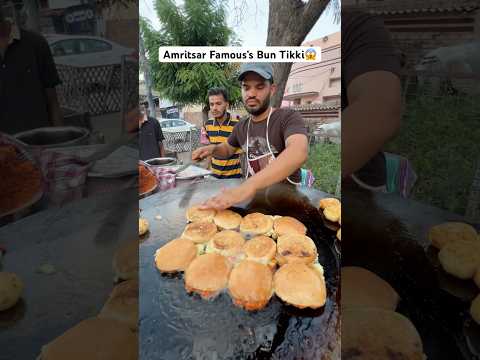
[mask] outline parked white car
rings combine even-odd
[[[121,63],[122,56],[126,55],[130,58],[138,59],[138,55],[135,50],[118,44],[114,42],[101,37],[74,35],[52,34],[47,34],[45,37],[51,49],[55,63],[60,64],[80,67],[110,65],[116,65]]]
[[[189,132],[191,129],[194,130],[196,129],[196,126],[183,120],[184,119],[177,118],[173,118],[171,119],[159,119],[159,122],[161,126],[163,132],[173,133],[180,132]]]

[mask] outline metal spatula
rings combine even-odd
[[[180,173],[190,166],[195,164],[199,162],[196,160],[192,160],[184,164],[177,169],[175,170],[175,174],[179,174]]]

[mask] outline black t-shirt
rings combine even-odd
[[[399,75],[401,70],[401,63],[399,53],[393,45],[390,35],[384,25],[383,21],[380,17],[354,11],[342,11],[342,22],[341,27],[342,39],[341,82],[342,112],[348,105],[347,88],[350,82],[358,76],[371,71],[387,71]],[[373,186],[380,186],[386,184],[386,163],[384,154],[380,152],[373,157],[368,163],[355,173],[355,176],[367,184]]]
[[[140,159],[145,161],[154,158],[160,157],[160,142],[164,140],[164,136],[160,125],[157,119],[148,116],[148,120],[143,123],[140,128],[139,133],[139,145]]]
[[[249,177],[262,170],[282,152],[286,147],[286,141],[289,136],[296,134],[307,135],[307,129],[304,121],[300,113],[289,109],[284,109],[280,108],[272,112],[269,122],[267,142],[267,119],[257,123],[251,121],[249,127],[249,117],[241,120],[234,128],[232,133],[228,139],[228,143],[233,147],[238,148],[242,148],[243,152],[248,155],[248,167]],[[288,177],[292,182],[299,183],[301,180],[300,168]],[[248,150],[247,147],[247,133],[248,135]]]
[[[41,35],[25,30],[20,30],[20,40],[14,40],[8,47],[3,58],[0,55],[0,131],[12,134],[40,127],[51,126],[48,115],[48,111],[46,89],[55,87],[60,81],[54,61],[48,43]]]

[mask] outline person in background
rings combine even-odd
[[[342,116],[342,186],[351,186],[369,190],[386,192],[387,175],[386,156],[381,150],[387,142],[394,137],[400,127],[401,121],[401,85],[400,81],[401,65],[401,58],[399,53],[395,48],[381,18],[373,15],[355,11],[342,11],[342,22],[341,26],[342,40],[341,76]]]
[[[61,83],[57,71],[49,46],[45,38],[38,34],[20,27],[14,6],[0,0],[0,131],[12,134],[41,127],[54,126],[62,126],[63,120],[55,87]]]
[[[192,160],[201,159],[211,156],[222,158],[228,158],[237,152],[240,147],[246,155],[247,171],[247,179],[237,187],[227,189],[203,203],[201,208],[225,209],[253,198],[258,191],[280,182],[284,182],[296,185],[301,185],[301,167],[306,161],[308,157],[308,147],[307,130],[301,114],[289,109],[275,108],[271,106],[271,98],[276,90],[272,66],[267,63],[244,63],[240,69],[239,80],[241,84],[242,98],[246,109],[250,116],[241,120],[235,127],[227,142],[206,146],[198,149],[192,153]]]
[[[205,130],[207,138],[210,144],[219,144],[227,142],[228,138],[232,133],[235,126],[239,121],[238,117],[233,117],[227,110],[229,105],[229,101],[226,89],[222,88],[213,88],[208,91],[208,98],[211,116],[205,124]],[[239,148],[233,155],[227,158],[220,158],[213,156],[209,157],[210,168],[214,177],[221,179],[242,178],[242,173],[240,157],[242,152]]]
[[[141,115],[139,118],[139,143],[140,159],[144,161],[154,158],[164,157],[165,153],[163,144],[164,136],[159,122],[156,118],[149,116],[149,112],[146,106],[142,105],[141,110]]]

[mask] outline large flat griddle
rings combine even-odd
[[[479,357],[480,327],[471,320],[468,310],[471,301],[480,291],[472,282],[455,279],[444,272],[439,264],[437,252],[430,245],[427,239],[427,232],[431,226],[447,221],[463,221],[462,217],[437,208],[391,194],[374,194],[353,190],[344,190],[342,196],[342,266],[362,266],[374,272],[386,280],[394,287],[401,297],[398,311],[411,319],[421,335],[428,359],[475,359]]]
[[[305,223],[319,250],[320,259],[326,270],[328,297],[325,308],[317,311],[299,310],[286,305],[274,297],[265,309],[255,312],[248,312],[234,306],[228,294],[223,293],[213,301],[205,301],[194,295],[188,295],[184,288],[183,275],[170,277],[162,276],[154,266],[153,258],[155,250],[170,240],[180,235],[186,225],[185,212],[187,208],[216,194],[222,186],[229,187],[239,184],[234,180],[222,181],[207,181],[183,186],[164,192],[157,193],[140,201],[141,215],[150,221],[150,233],[140,247],[140,354],[142,360],[155,359],[173,360],[192,359],[321,359],[337,359],[334,353],[339,350],[339,326],[338,271],[339,261],[333,246],[335,232],[325,228],[318,212],[313,205],[328,194],[313,190],[302,192],[294,191],[291,186],[279,185],[259,194],[248,207],[242,206],[234,209],[243,214],[258,211],[271,214],[295,216]]]
[[[61,208],[53,208],[36,214],[0,228],[0,244],[7,248],[2,270],[17,273],[24,283],[25,289],[22,299],[14,308],[0,313],[0,360],[33,360],[40,353],[41,347],[84,319],[98,314],[114,285],[113,281],[112,260],[115,249],[121,242],[138,238],[138,197],[136,187],[128,190],[108,193],[72,203]],[[50,264],[56,269],[56,273],[49,275],[37,272],[38,268],[45,264]]]

